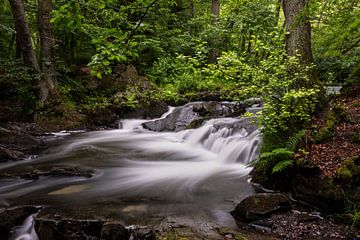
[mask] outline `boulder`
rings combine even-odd
[[[111,108],[112,111],[120,116],[121,118],[126,119],[152,119],[161,117],[163,114],[167,112],[169,108],[168,105],[161,101],[157,101],[145,102],[141,101],[136,104],[135,108],[128,107],[120,104],[116,104],[115,102],[112,103]],[[127,100],[122,100],[125,101]]]
[[[24,131],[19,128],[15,127],[11,129],[7,129],[0,127],[0,144],[5,144],[20,145],[27,149],[36,148],[42,143],[41,140],[40,140],[36,138]]]
[[[276,212],[282,211],[286,211],[291,209],[290,201],[285,195],[278,193],[260,193],[246,198],[239,204],[236,207],[230,214],[237,220],[248,222],[255,221],[260,219],[265,218]]]
[[[156,235],[154,230],[149,228],[145,228],[147,227],[143,228],[138,228],[132,229],[131,235],[130,239],[135,240],[154,240],[156,239]]]
[[[321,209],[325,211],[336,212],[340,211],[344,208],[345,200],[345,193],[343,187],[334,183],[334,179],[332,177],[323,175],[320,171],[318,167],[308,161],[302,161],[298,160],[296,164],[296,173],[293,179],[293,185],[292,187],[293,195],[295,198],[308,203]]]
[[[19,151],[10,149],[5,147],[6,146],[0,145],[0,162],[5,162],[11,160],[16,160],[23,159],[25,157],[24,153]]]
[[[204,120],[207,120],[212,118],[231,117],[235,114],[239,114],[245,112],[245,107],[241,105],[232,103],[224,103],[212,101],[210,102],[206,102],[190,103],[185,105],[181,107],[177,107],[174,111],[165,118],[147,122],[143,123],[143,127],[146,129],[159,132],[164,131],[179,131],[200,126]]]
[[[100,239],[101,232],[102,222],[98,220],[84,220],[66,219],[58,220],[50,218],[42,217],[40,216],[35,219],[35,228],[39,238],[39,240],[65,240],[69,239],[76,240],[95,240]]]
[[[101,240],[128,240],[129,238],[129,233],[127,229],[121,224],[116,222],[107,222],[103,224],[101,232]]]

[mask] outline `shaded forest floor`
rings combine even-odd
[[[313,120],[318,133],[322,131],[328,131],[327,136],[311,145],[310,153],[312,162],[316,164],[325,175],[330,176],[335,176],[339,168],[344,165],[346,160],[360,156],[360,96],[344,96],[342,95],[332,100],[325,114]],[[338,123],[328,123],[331,122],[329,115],[334,110],[334,106],[341,109],[342,113],[339,113],[343,116]],[[335,124],[334,127],[330,125]]]

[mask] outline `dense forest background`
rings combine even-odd
[[[204,1],[182,0],[166,1],[162,0],[120,1],[110,0],[92,1],[74,0],[68,1],[34,0],[2,0],[0,4],[1,94],[3,122],[10,120],[34,120],[38,122],[55,122],[66,127],[85,122],[92,124],[107,125],[99,116],[110,120],[112,111],[121,116],[124,111],[131,111],[141,105],[149,106],[159,101],[174,105],[194,100],[212,99],[208,95],[218,95],[218,99],[239,101],[251,97],[260,97],[265,104],[259,122],[265,126],[271,139],[286,139],[292,134],[302,129],[309,121],[314,110],[324,102],[322,85],[341,85],[359,81],[360,5],[359,1],[301,0],[280,1],[276,0],[222,0]]]

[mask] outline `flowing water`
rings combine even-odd
[[[145,224],[169,216],[199,216],[223,224],[228,224],[231,218],[228,212],[241,200],[254,192],[248,181],[248,175],[251,169],[247,164],[255,158],[260,140],[258,130],[251,131],[237,125],[240,120],[233,118],[210,119],[201,128],[176,132],[151,132],[140,127],[144,120],[124,120],[121,125],[123,129],[78,133],[72,134],[54,142],[54,146],[38,157],[16,163],[0,165],[0,171],[11,173],[18,172],[29,172],[36,169],[48,169],[55,166],[77,166],[81,168],[95,170],[95,174],[92,178],[80,177],[59,177],[43,176],[36,180],[27,180],[16,178],[8,178],[0,179],[0,200],[11,205],[28,204],[47,205],[89,217],[105,215],[120,218],[127,224]]]

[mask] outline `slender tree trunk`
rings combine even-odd
[[[218,24],[218,19],[220,15],[220,0],[212,0],[212,25],[215,26]],[[218,48],[217,50],[214,46],[210,51],[210,61],[211,63],[215,63],[218,57],[219,53]],[[215,34],[214,33],[213,40],[213,46],[216,41],[218,36]]]
[[[9,0],[14,20],[16,32],[17,54],[22,56],[24,64],[29,67],[39,72],[39,68],[32,45],[30,33],[28,25],[25,18],[25,13],[24,6],[22,0]]]
[[[38,0],[38,26],[40,38],[41,54],[41,68],[43,76],[39,84],[39,90],[40,104],[43,105],[46,100],[51,93],[56,90],[56,76],[54,58],[54,51],[55,41],[53,35],[51,22],[52,0]]]
[[[309,64],[313,62],[313,57],[311,47],[311,28],[309,20],[306,13],[306,8],[309,0],[283,0],[282,3],[285,16],[285,22],[286,30],[288,33],[286,37],[286,48],[288,56],[294,56],[299,54],[301,63],[305,64]]]
[[[278,26],[280,18],[281,6],[281,4],[282,0],[277,0],[275,12],[274,20],[275,26]]]

